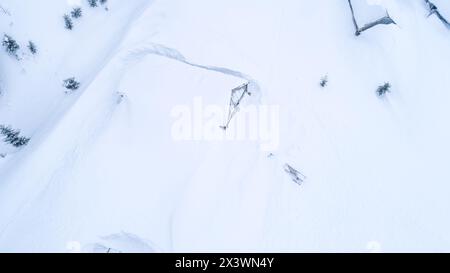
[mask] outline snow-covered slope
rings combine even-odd
[[[32,139],[28,145],[17,150],[2,142],[0,162],[0,251],[16,252],[27,251],[229,251],[450,251],[449,219],[450,175],[447,170],[450,130],[449,124],[450,80],[447,67],[450,56],[450,31],[434,16],[429,16],[424,1],[353,1],[360,23],[384,16],[386,9],[397,24],[378,26],[355,38],[348,1],[174,0],[108,0],[108,7],[90,8],[81,0],[84,13],[72,31],[65,30],[62,18],[77,1],[59,1],[3,0],[0,6],[9,13],[0,13],[0,25],[3,32],[14,37],[21,45],[32,39],[39,47],[38,55],[24,54],[19,61],[3,52],[0,61],[0,124],[10,125]],[[216,114],[228,110],[230,90],[247,82],[251,93],[238,117],[244,115],[246,109],[270,109],[268,118],[262,119],[269,138],[221,140],[224,115]],[[192,139],[179,139],[174,126],[186,112],[192,122]],[[74,76],[81,82],[80,90],[66,94],[61,81]],[[285,170],[287,163],[307,177],[303,184],[297,185]],[[391,92],[379,99],[374,91],[387,81],[392,85]],[[444,15],[450,9],[447,2],[435,0]],[[318,83],[326,74],[330,82],[323,89]],[[208,141],[207,133],[217,137]],[[232,122],[228,132],[238,125]]]

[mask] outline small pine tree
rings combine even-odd
[[[12,128],[8,126],[0,125],[0,132],[4,137],[4,142],[8,143],[12,145],[17,148],[22,146],[27,145],[30,140],[30,138],[28,138],[20,136],[20,131],[12,129]]]
[[[320,81],[320,83],[319,83],[322,88],[326,87],[328,83],[329,79],[328,81],[328,76],[324,76]]]
[[[17,148],[24,146],[28,144],[30,140],[30,138],[22,137],[20,137],[15,140],[16,141],[11,142],[12,145]]]
[[[5,48],[8,53],[9,54],[13,56],[17,56],[17,52],[20,48],[20,47],[16,41],[10,36],[5,34],[3,39],[2,44]]]
[[[71,18],[66,14],[62,17],[64,18],[65,26],[66,29],[71,30],[73,29],[73,22]]]
[[[63,86],[67,89],[73,91],[77,90],[79,88],[80,84],[74,77],[70,78],[69,78],[65,80],[64,79]]]
[[[392,85],[388,82],[386,83],[381,86],[379,86],[376,92],[379,97],[381,97],[385,95],[386,95],[386,93],[390,92],[391,86]]]
[[[90,7],[94,7],[93,8],[98,6],[98,0],[88,0],[88,3]]]
[[[33,43],[35,42],[29,41],[28,46],[28,48],[33,55],[35,55],[37,52],[37,48],[35,44]]]
[[[18,133],[14,131],[11,127],[2,125],[0,125],[0,134],[2,134],[5,138],[5,142],[7,138],[8,139],[9,139],[13,137],[18,135]]]
[[[71,12],[71,17],[75,19],[77,19],[81,17],[82,17],[83,13],[82,15],[82,9],[79,7],[75,7]]]

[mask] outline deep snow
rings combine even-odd
[[[386,9],[398,25],[378,26],[355,38],[347,1],[265,0],[189,0],[109,0],[108,9],[89,9],[83,0],[84,15],[70,32],[64,29],[62,17],[76,1],[3,0],[1,4],[11,15],[0,13],[0,25],[4,33],[12,35],[25,48],[26,41],[33,40],[38,46],[38,56],[24,55],[19,62],[3,52],[0,62],[0,124],[9,124],[33,138],[28,146],[16,150],[1,143],[0,152],[8,155],[0,160],[0,251],[15,252],[117,251],[130,252],[145,251],[450,251],[449,218],[450,174],[448,170],[450,146],[448,61],[450,57],[450,31],[433,16],[429,17],[423,0],[370,1],[354,0],[358,20],[361,24],[384,15]],[[192,108],[201,103],[201,110],[210,105],[227,106],[231,89],[248,81],[253,95],[244,102],[250,107],[278,106],[277,147],[265,150],[262,141],[234,141],[178,140],[173,138],[174,111],[179,105]],[[73,75],[81,81],[81,88],[72,94],[65,94],[61,81]],[[303,184],[297,185],[284,170],[285,163],[291,165],[307,177]],[[392,92],[382,99],[375,95],[376,88],[386,82],[392,83]],[[446,1],[434,1],[443,13],[450,15],[450,7]],[[323,89],[318,83],[325,74],[330,80]],[[211,116],[201,116],[200,124],[210,122]],[[211,118],[218,127],[223,120]]]

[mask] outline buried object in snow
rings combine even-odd
[[[302,183],[306,180],[306,176],[288,164],[285,164],[284,167],[285,172],[289,174],[294,182],[298,184],[298,185],[302,185]]]
[[[249,82],[246,83],[241,85],[233,89],[232,88],[231,94],[229,110],[228,118],[226,123],[224,126],[220,126],[221,129],[226,130],[227,130],[229,125],[231,121],[235,115],[239,110],[239,107],[242,101],[245,97],[246,95],[251,96],[251,94],[248,89],[249,89]]]

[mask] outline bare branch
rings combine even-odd
[[[289,164],[285,164],[284,167],[285,172],[289,174],[290,175],[292,180],[299,185],[303,185],[301,184],[306,180],[306,176],[304,175],[299,171],[294,168],[290,165]]]
[[[397,24],[388,16],[390,15],[386,15],[386,16],[365,25],[361,28],[359,30],[360,34],[361,33],[377,25],[383,24],[386,25],[393,24]]]
[[[359,29],[359,27],[356,20],[354,11],[353,6],[351,2],[351,0],[348,0],[349,6],[351,11],[353,23],[355,28],[355,35],[358,36],[360,34]]]
[[[388,13],[383,17],[379,19],[369,23],[360,28],[359,27],[356,19],[355,14],[351,0],[348,0],[348,1],[352,16],[352,18],[355,28],[355,35],[358,36],[363,32],[369,29],[378,25],[383,25],[396,24],[394,20],[390,17]]]
[[[438,8],[435,4],[428,0],[425,0],[425,2],[427,5],[430,13],[429,13],[428,17],[434,14],[435,15],[436,15],[441,22],[448,28],[450,28],[450,24],[444,16],[440,13]]]
[[[9,16],[11,16],[10,12],[2,6],[0,4],[0,11]]]

